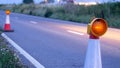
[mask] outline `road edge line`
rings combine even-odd
[[[17,44],[4,33],[2,33],[1,36],[3,37],[15,48],[27,59],[37,68],[46,68],[41,64],[29,54]]]

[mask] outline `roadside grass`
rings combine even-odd
[[[120,28],[120,2],[117,2],[113,3],[107,3],[90,6],[78,5],[69,4],[57,5],[52,5],[36,4],[24,4],[14,5],[16,4],[8,5],[0,5],[0,9],[3,9],[4,10],[9,8],[12,12],[21,13],[30,15],[39,16],[50,18],[60,19],[65,20],[81,23],[85,23],[86,24],[90,22],[93,17],[103,18],[107,20],[109,27],[116,28]]]
[[[16,54],[14,50],[11,49],[8,45],[9,45],[4,38],[0,35],[0,64],[0,68],[29,68],[27,66],[22,63]],[[0,34],[2,33],[0,30]]]

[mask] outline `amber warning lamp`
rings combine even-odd
[[[11,13],[10,10],[6,10],[6,14],[9,15]]]
[[[88,24],[88,26],[87,33],[93,37],[97,37],[95,38],[99,37],[98,38],[103,35],[104,35],[107,30],[108,26],[106,21],[104,19],[100,18],[95,18],[95,20],[94,18],[90,24]]]

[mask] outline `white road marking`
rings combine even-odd
[[[37,24],[39,22],[31,21],[30,22],[30,23],[35,24]]]
[[[6,34],[3,33],[1,34],[2,36],[3,37],[14,47],[26,58],[37,68],[46,68],[41,64],[29,54],[24,50],[17,44],[6,35]]]
[[[67,30],[67,32],[79,35],[85,35],[83,33],[75,32],[76,31]]]

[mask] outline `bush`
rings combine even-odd
[[[36,16],[40,16],[44,17],[45,13],[46,13],[46,9],[40,8],[34,10],[33,9],[32,14]]]
[[[51,9],[47,8],[46,12],[45,13],[44,17],[50,17],[53,13]]]
[[[120,28],[120,21],[119,17],[115,17],[113,18],[109,18],[107,19],[108,23],[109,26],[112,27],[116,28]]]

